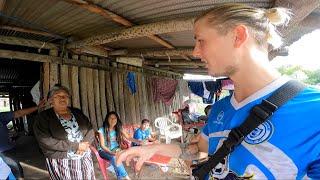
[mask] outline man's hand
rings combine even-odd
[[[135,165],[135,170],[139,172],[144,162],[150,159],[157,151],[156,145],[150,145],[148,146],[140,146],[132,147],[128,149],[117,154],[117,158],[116,156],[117,161],[116,162],[118,166],[121,162],[126,161],[127,167],[130,163],[135,158],[139,159]]]

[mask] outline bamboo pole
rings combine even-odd
[[[97,118],[95,108],[94,90],[93,75],[93,69],[89,68],[87,70],[87,81],[88,89],[87,87],[88,92],[88,96],[89,112],[90,117],[92,125],[95,130],[97,130]],[[92,62],[92,57],[88,57],[87,60],[88,62]]]
[[[88,88],[87,77],[87,68],[81,67],[80,68],[80,88],[81,106],[82,112],[89,118],[90,118],[89,114],[88,95],[88,93],[87,86]],[[86,56],[82,56],[80,57],[81,61],[86,61],[87,59],[87,57]],[[92,120],[90,119],[91,124],[92,122]]]
[[[106,98],[107,100],[106,93],[106,78],[105,71],[103,70],[99,70],[99,79],[100,95],[100,101],[102,117],[102,123],[108,111],[107,107]],[[105,64],[105,60],[103,59],[99,59],[99,64],[103,64],[103,65]]]
[[[98,128],[101,127],[102,127],[102,119],[100,98],[102,98],[100,93],[99,78],[99,73],[97,69],[94,69],[93,72],[93,77],[94,99],[95,108],[96,112],[96,116]],[[95,56],[93,59],[93,63],[98,63],[98,60]]]
[[[71,73],[70,79],[71,77],[71,82],[72,98],[72,106],[76,108],[80,108],[81,107],[80,103],[79,86],[79,68],[76,66],[71,66],[70,69]],[[72,59],[77,60],[78,60],[78,55],[74,55],[73,54]]]

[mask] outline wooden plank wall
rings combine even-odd
[[[70,88],[72,98],[69,105],[79,108],[81,108],[85,115],[88,116],[94,129],[99,128],[102,124],[108,111],[116,111],[124,124],[139,124],[143,118],[150,119],[152,123],[155,118],[162,116],[170,117],[172,112],[181,107],[184,93],[183,89],[187,87],[186,83],[178,77],[174,77],[168,74],[151,72],[145,73],[143,69],[127,65],[119,64],[114,62],[110,63],[108,59],[98,59],[94,57],[82,56],[73,55],[72,59],[80,61],[93,62],[113,67],[124,69],[126,69],[122,71],[110,69],[110,71],[100,70],[90,68],[65,65],[60,65],[49,63],[44,63],[43,68],[43,74],[42,74],[44,82],[42,82],[44,95],[45,97],[49,87],[51,87],[56,83],[60,83]],[[153,77],[176,79],[179,81],[172,105],[168,106],[161,102],[153,102],[152,81]],[[135,95],[131,93],[127,85],[127,73],[131,71],[135,72],[136,91]],[[57,52],[53,50],[52,55],[58,56]]]

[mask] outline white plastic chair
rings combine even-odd
[[[155,122],[155,127],[159,129],[160,133],[160,135],[164,136],[166,140],[166,144],[170,144],[171,143],[171,139],[178,138],[182,136],[182,126],[176,123],[173,123],[169,118],[163,117],[158,117],[157,119],[156,117],[154,124]]]

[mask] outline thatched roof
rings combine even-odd
[[[304,34],[320,27],[320,0],[257,0],[253,1],[243,0],[232,1],[226,0],[222,1],[210,0],[91,0],[0,0],[0,24],[0,43],[21,45],[39,48],[66,48],[70,51],[81,54],[86,53],[106,57],[111,60],[118,56],[134,57],[141,57],[146,65],[178,72],[203,72],[198,60],[191,56],[192,47],[194,43],[192,31],[192,23],[195,16],[219,3],[226,2],[239,2],[262,8],[267,8],[279,6],[292,8],[295,15],[289,27],[280,30],[284,35],[285,45],[290,45]],[[272,53],[275,55],[282,51],[276,51]]]

